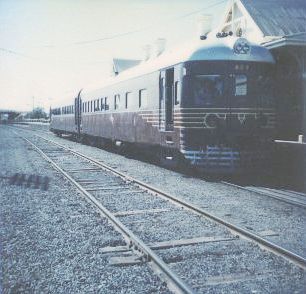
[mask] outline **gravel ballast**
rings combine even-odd
[[[166,262],[182,275],[190,273],[191,277],[186,280],[189,284],[190,278],[194,287],[205,293],[226,293],[226,289],[240,293],[246,293],[266,290],[270,294],[277,289],[277,284],[281,284],[281,293],[293,292],[302,294],[305,289],[305,272],[284,261],[279,257],[275,257],[270,253],[265,254],[258,246],[252,247],[244,241],[231,241],[233,246],[226,246],[221,243],[216,242],[216,248],[209,250],[212,246],[205,244],[201,245],[203,250],[198,251],[195,246],[169,249],[168,253],[160,252]],[[287,230],[284,222],[280,221],[277,225],[285,231],[275,231],[275,226],[266,219],[260,217],[264,214],[263,203],[261,208],[254,200],[245,198],[244,192],[220,183],[206,182],[200,179],[192,178],[145,163],[125,158],[121,156],[87,146],[83,146],[72,142],[55,139],[75,149],[85,149],[80,151],[92,157],[97,158],[105,157],[103,161],[120,170],[180,197],[202,207],[210,212],[232,221],[253,232],[268,231],[273,232],[265,236],[279,243],[283,241],[286,246],[292,246],[289,239],[282,240]],[[154,218],[137,215],[121,217],[127,225],[147,242],[153,242],[181,238],[190,238],[200,236],[212,235],[216,231],[215,227],[211,232],[205,221],[180,212],[169,207],[167,213],[156,214]],[[114,194],[114,199],[102,193],[96,192],[96,197],[102,201],[107,199],[108,208],[116,212],[122,212],[136,207],[141,210],[142,206],[137,205],[137,197],[128,197],[126,201],[123,195]],[[144,194],[138,196],[144,200],[139,203],[145,208],[148,203],[150,209],[167,207],[163,201],[152,200]],[[243,213],[248,205],[254,205],[257,210],[253,219]],[[275,203],[280,214],[287,208],[284,203],[276,202],[267,203],[274,208]],[[57,160],[64,165],[73,160],[63,155]],[[88,177],[92,179],[98,179],[101,175],[94,171]],[[260,287],[251,281],[251,277],[259,281]],[[271,210],[272,218],[276,219],[275,210]],[[240,191],[240,195],[225,194]],[[199,279],[199,273],[204,273],[203,280]],[[297,227],[292,235],[300,233]],[[303,248],[298,239],[294,241]],[[27,136],[34,138],[29,132]],[[129,207],[125,207],[125,203],[129,203]],[[229,280],[225,284],[222,279]],[[86,177],[86,172],[80,178]],[[171,251],[176,253],[171,257]],[[269,216],[269,211],[264,212]],[[249,262],[252,266],[247,266]],[[293,206],[289,208],[297,208]]]
[[[116,267],[109,264],[110,256],[102,252],[103,247],[125,245],[122,236],[97,212],[69,182],[51,168],[47,162],[23,140],[19,138],[8,128],[0,125],[0,152],[1,176],[8,177],[16,173],[31,175],[47,176],[50,180],[48,190],[36,189],[32,186],[28,188],[24,186],[10,185],[9,179],[4,178],[0,179],[1,198],[0,203],[0,213],[1,217],[0,230],[1,241],[0,254],[1,273],[0,282],[0,293],[169,293],[167,287],[153,272],[147,264],[120,267]]]
[[[103,162],[116,169],[173,195],[187,201],[199,206],[213,214],[246,229],[255,232],[270,230],[276,233],[272,236],[266,237],[271,241],[306,258],[306,236],[305,232],[306,222],[306,210],[302,208],[262,195],[252,192],[246,191],[218,182],[212,182],[182,174],[174,171],[168,170],[158,166],[138,160],[132,159],[97,148],[76,143],[63,138],[56,137],[53,133],[39,132],[38,134],[55,141]]]

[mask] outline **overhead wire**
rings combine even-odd
[[[156,26],[151,25],[140,29],[117,34],[96,39],[90,40],[78,41],[71,44],[73,45],[81,45],[99,42],[103,41],[110,40],[137,33],[145,31],[156,27]],[[219,5],[228,1],[229,0],[221,0],[221,1],[191,12],[180,16],[175,18],[171,20],[168,20],[158,25],[160,26],[170,22],[175,22],[184,18],[197,14],[206,9],[209,9]]]
[[[89,40],[78,41],[68,44],[71,45],[84,45],[94,43],[111,40],[123,37],[129,35],[137,33],[146,31],[157,27],[152,25],[151,25],[146,27],[145,27],[135,30],[121,33],[103,37],[97,39]],[[181,15],[170,20],[165,21],[158,25],[159,26],[165,25],[166,24],[170,22],[175,22],[184,18],[197,14],[206,9],[209,9],[215,7],[228,1],[229,0],[222,0],[212,4],[190,12],[186,14]],[[11,49],[3,48],[0,47],[0,50],[7,53],[34,60],[34,58],[22,53],[17,52]],[[42,46],[37,46],[40,47],[44,47],[53,48],[60,47],[57,45],[44,45]]]

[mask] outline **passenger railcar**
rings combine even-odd
[[[53,109],[50,128],[56,134],[68,133],[82,139],[94,140],[102,144],[112,143],[118,146],[126,144],[147,149],[167,160],[182,160],[207,172],[233,173],[248,169],[261,163],[273,138],[275,123],[275,115],[272,80],[274,60],[268,50],[263,47],[249,43],[246,39],[231,37],[204,40],[185,48],[180,48],[150,59],[115,76],[100,89],[87,93],[81,91],[70,106]]]

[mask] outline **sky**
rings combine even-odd
[[[9,109],[27,111],[35,107],[42,107],[48,109],[64,102],[70,103],[81,88],[88,89],[98,88],[111,73],[112,65],[112,58],[124,58],[141,59],[143,55],[143,48],[148,44],[152,45],[159,38],[165,38],[167,42],[166,48],[178,46],[197,37],[197,20],[203,14],[213,14],[213,24],[218,24],[221,20],[228,0],[52,0],[0,0],[0,109]]]

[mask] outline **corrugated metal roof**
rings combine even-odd
[[[280,37],[271,41],[268,41],[261,44],[264,46],[270,48],[270,49],[288,45],[295,46],[306,46],[306,33],[300,33],[296,34],[293,34],[289,36]]]
[[[266,36],[286,36],[303,32],[306,32],[306,0],[240,0],[251,16],[255,22],[264,34]]]

